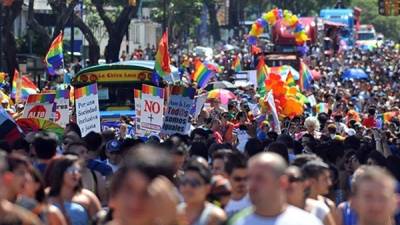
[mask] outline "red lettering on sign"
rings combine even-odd
[[[145,101],[145,107],[144,111],[147,112],[158,114],[160,112],[161,108],[160,104],[158,102],[154,102],[146,100]]]
[[[42,105],[36,105],[38,106],[34,106],[28,113],[28,118],[45,118],[46,114],[46,108]]]

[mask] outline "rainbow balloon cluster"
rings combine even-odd
[[[253,24],[248,37],[248,44],[255,45],[258,37],[262,34],[264,29],[267,25],[274,26],[276,22],[282,19],[289,29],[291,29],[294,35],[297,48],[298,52],[302,55],[307,54],[308,48],[306,42],[309,38],[305,31],[304,26],[300,22],[297,16],[292,14],[292,12],[276,8],[266,13],[264,13],[262,17],[257,19]]]

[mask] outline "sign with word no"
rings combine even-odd
[[[163,124],[164,103],[164,99],[160,96],[152,95],[154,94],[142,92],[141,100],[140,121],[140,129],[144,130],[146,134],[147,133],[160,133],[161,128]]]

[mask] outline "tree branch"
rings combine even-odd
[[[92,2],[95,6],[100,17],[103,21],[106,28],[109,34],[113,33],[114,28],[113,27],[113,23],[110,18],[106,15],[106,13],[104,9],[104,5],[102,0],[92,0]]]

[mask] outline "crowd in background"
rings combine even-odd
[[[218,99],[211,100],[209,107],[204,108],[193,122],[190,134],[165,137],[154,135],[147,138],[133,137],[126,134],[126,118],[122,121],[124,128],[118,134],[111,130],[104,131],[100,134],[92,132],[82,138],[78,125],[69,123],[61,140],[53,134],[44,132],[31,133],[11,146],[2,141],[0,147],[3,151],[0,155],[0,224],[21,224],[82,225],[87,224],[150,225],[212,225],[216,224],[255,225],[261,224],[292,225],[335,225],[400,224],[398,201],[400,173],[400,102],[399,98],[400,72],[400,53],[393,43],[388,41],[374,51],[363,51],[357,48],[343,52],[334,57],[322,59],[311,54],[306,60],[311,68],[320,72],[320,78],[313,80],[311,90],[304,94],[314,96],[317,103],[326,105],[326,111],[320,111],[306,103],[304,116],[283,119],[281,123],[282,133],[276,132],[270,121],[255,112],[253,107],[258,105],[260,97],[253,85],[238,88],[235,92],[238,98],[224,107]],[[232,42],[239,48],[227,50],[216,48],[213,60],[224,68],[219,80],[233,75],[231,67],[233,57],[239,53],[243,69],[254,68],[252,52],[243,42]],[[181,70],[181,74],[191,74],[195,54],[182,52],[177,45],[172,45],[171,52],[172,63]],[[342,72],[348,68],[360,68],[368,73],[370,79],[352,80],[342,80]],[[131,55],[132,59],[154,56],[154,49],[148,46],[145,50],[138,49]],[[10,108],[9,102],[2,102],[3,108]],[[130,59],[125,52],[120,60]]]

